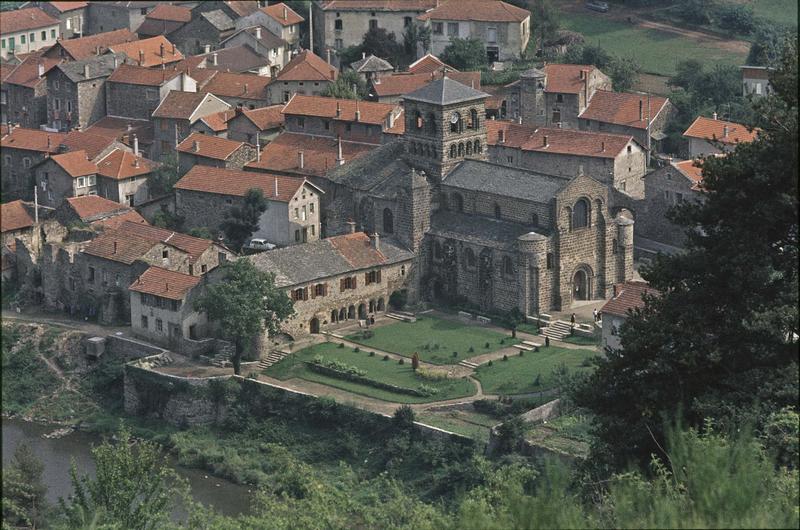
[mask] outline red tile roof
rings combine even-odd
[[[338,76],[338,72],[336,68],[308,50],[304,50],[293,58],[277,75],[275,80],[284,81],[330,81],[335,80]]]
[[[726,144],[733,144],[741,142],[751,142],[756,139],[758,133],[758,129],[750,130],[745,126],[738,123],[699,116],[682,135],[686,137],[717,141]]]
[[[201,277],[186,274],[154,266],[150,266],[147,270],[129,286],[129,290],[137,292],[149,294],[164,298],[175,300],[183,300],[191,289],[200,283]]]
[[[328,0],[322,2],[322,10],[339,10],[343,11],[354,10],[387,11],[424,11],[436,7],[438,0]]]
[[[588,108],[578,117],[582,119],[593,120],[636,128],[645,129],[648,125],[648,96],[638,94],[614,92],[602,90],[598,90],[591,99]],[[669,99],[658,96],[649,96],[649,113],[651,122],[666,108]],[[639,119],[640,102],[642,110],[643,119]]]
[[[692,159],[678,162],[672,162],[672,166],[678,170],[693,183],[692,189],[698,191],[702,189],[702,162],[699,160],[690,160]]]
[[[315,137],[302,134],[282,133],[271,142],[261,151],[261,160],[248,163],[244,167],[272,171],[277,171],[297,174],[323,176],[331,169],[335,167],[338,154],[337,142],[334,138]],[[348,162],[378,147],[378,145],[372,145],[342,141],[343,159]],[[303,151],[304,167],[299,167],[299,151]]]
[[[116,180],[122,180],[148,174],[157,168],[160,164],[142,157],[136,157],[133,153],[117,149],[116,148],[98,162],[97,161],[98,175]]]
[[[22,200],[16,200],[14,201],[0,204],[0,232],[4,233],[18,230],[34,226],[34,220],[28,212]]]
[[[160,86],[181,74],[181,72],[171,69],[154,69],[128,64],[122,64],[108,77],[108,81],[113,82],[149,86]]]
[[[64,12],[68,11],[87,7],[88,2],[84,1],[51,1],[48,3],[60,12]]]
[[[214,243],[210,240],[198,238],[166,229],[127,221],[120,224],[118,228],[104,233],[87,244],[83,249],[84,253],[129,264],[138,259],[156,244],[161,243],[168,244],[190,255],[190,263],[194,262]]]
[[[19,32],[46,27],[59,25],[59,20],[52,17],[40,9],[35,7],[9,10],[2,11],[0,18],[0,33],[5,34]]]
[[[203,92],[187,92],[172,90],[168,94],[162,101],[153,113],[152,117],[161,118],[186,119],[190,119],[192,114],[208,95]]]
[[[43,74],[45,74],[54,67],[61,62],[61,59],[34,57],[29,57],[20,64],[8,75],[2,81],[3,83],[19,85],[31,88],[35,87],[40,83],[46,81],[44,75],[39,77],[39,63],[43,68]]]
[[[266,87],[271,82],[271,78],[252,74],[241,73],[219,72],[204,86],[204,92],[208,92],[220,97],[233,97],[243,99],[267,99],[267,92]]]
[[[421,73],[428,73],[441,70],[446,67],[451,72],[458,72],[458,70],[446,64],[437,57],[429,53],[408,66],[407,72],[416,74]]]
[[[658,291],[650,287],[644,282],[635,282],[631,281],[623,284],[618,284],[614,286],[616,295],[604,304],[599,312],[624,317],[628,317],[630,312],[636,309],[644,307],[645,303],[643,299],[643,295],[655,296],[658,295]]]
[[[288,203],[305,181],[303,178],[249,171],[244,171],[196,165],[175,184],[174,189],[235,196],[245,196],[248,190],[255,188],[262,190],[264,197],[270,200]]]
[[[79,60],[86,59],[97,54],[98,46],[100,54],[105,53],[111,46],[133,41],[137,41],[137,36],[128,29],[120,29],[75,39],[63,40],[59,40],[55,45],[45,52],[45,56],[56,58],[61,56],[59,50],[62,49],[74,60]]]
[[[136,214],[135,219],[139,219],[138,223],[145,222],[138,213],[130,207],[96,195],[89,195],[78,197],[69,197],[65,199],[67,204],[83,222],[91,222],[122,215],[132,212]]]
[[[200,118],[200,121],[204,122],[212,131],[217,132],[226,131],[228,128],[228,121],[234,117],[236,113],[236,111],[232,109],[216,113]]]
[[[48,132],[36,129],[29,129],[16,127],[8,134],[0,139],[0,147],[52,153],[57,153],[59,145],[67,135],[64,133],[56,133]]]
[[[163,35],[159,35],[154,37],[137,41],[111,45],[109,49],[116,53],[125,53],[131,60],[135,61],[141,66],[150,67],[179,61],[184,58],[183,54]],[[163,58],[161,54],[162,45],[164,52]],[[144,54],[140,57],[140,50]],[[141,60],[143,56],[143,63]]]
[[[369,236],[363,232],[354,233],[331,237],[326,239],[331,245],[354,269],[358,269],[380,265],[387,262],[386,256],[374,247]]]
[[[74,178],[98,173],[97,172],[97,166],[87,158],[86,151],[79,150],[50,156],[50,159],[58,165],[72,177]]]
[[[521,22],[532,15],[529,11],[498,0],[446,0],[442,4],[418,17],[419,20],[449,20],[491,22]]]
[[[305,19],[293,10],[283,3],[280,3],[261,8],[261,11],[270,16],[282,25],[287,26],[298,24],[304,21]]]
[[[91,160],[93,160],[109,147],[116,139],[112,136],[95,132],[81,131],[72,131],[61,140],[60,145],[64,145],[71,151],[81,150],[85,151],[87,157]]]
[[[410,93],[426,85],[435,80],[440,79],[444,74],[440,71],[436,71],[431,73],[421,73],[417,74],[407,73],[397,73],[381,77],[378,82],[373,82],[371,86],[375,96],[382,97],[398,96]],[[477,90],[481,89],[480,80],[480,72],[448,72],[447,77],[467,86],[473,87]]]
[[[360,113],[359,122],[376,125],[383,125],[387,119],[388,115],[396,109],[397,105],[345,99],[340,99],[318,96],[310,96],[295,94],[282,110],[284,115],[312,116],[350,122],[356,122],[356,111]]]
[[[742,70],[742,76],[751,79],[761,79],[768,80],[770,73],[770,68],[766,67],[754,66],[742,66],[738,67]]]
[[[163,20],[181,22],[189,22],[192,16],[191,9],[187,7],[161,3],[145,16],[146,19]]]
[[[242,109],[242,114],[253,123],[256,127],[262,131],[281,127],[284,123],[284,115],[283,113],[284,105],[273,105],[266,107],[251,110],[249,109]]]
[[[87,133],[105,137],[119,141],[129,146],[133,147],[133,136],[136,135],[141,145],[150,145],[154,134],[152,121],[148,120],[143,120],[106,116],[89,126],[84,132]]]
[[[581,77],[581,71],[585,71],[590,72],[598,69],[592,65],[560,64],[548,64],[543,68],[547,77],[545,91],[553,93],[561,93],[578,94],[582,92],[584,88],[584,81]]]
[[[130,209],[131,210],[113,216],[95,221],[90,224],[94,227],[102,227],[103,230],[111,230],[119,228],[124,222],[131,222],[141,224],[148,224],[147,222],[137,211]]]
[[[258,10],[258,3],[251,1],[242,1],[226,0],[225,3],[230,9],[240,17],[243,17],[252,14]]]
[[[486,120],[487,144],[523,149],[527,151],[546,152],[558,154],[596,157],[613,159],[634,139],[629,135],[611,134],[567,129],[549,128],[535,128],[507,121],[493,120]],[[503,131],[504,142],[499,141],[500,131]],[[545,147],[545,137],[547,137],[547,147]]]
[[[203,157],[221,160],[225,160],[244,145],[245,143],[200,133],[193,133],[180,143],[176,149],[177,151]]]

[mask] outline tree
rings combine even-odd
[[[765,66],[771,66],[775,65],[779,62],[784,48],[788,42],[797,41],[797,33],[781,27],[777,27],[773,25],[760,24],[756,30],[749,52],[746,64],[750,65]]]
[[[597,359],[597,369],[576,392],[577,404],[591,409],[597,416],[597,442],[594,446],[592,460],[618,469],[633,460],[643,463],[659,452],[664,417],[677,417],[680,410],[689,426],[698,426],[711,417],[726,429],[748,422],[760,430],[769,414],[787,406],[795,406],[798,399],[798,196],[797,47],[793,44],[784,56],[780,69],[771,76],[774,93],[760,100],[758,107],[760,134],[754,142],[740,145],[726,157],[707,157],[703,163],[704,202],[682,202],[670,215],[671,220],[686,228],[687,247],[684,253],[669,256],[659,255],[641,274],[661,295],[647,298],[644,308],[635,312],[621,328],[622,351],[609,351],[605,359]]]
[[[420,358],[418,352],[414,352],[414,353],[412,357],[412,368],[415,372],[419,367]]]
[[[185,217],[177,214],[168,209],[167,205],[162,204],[160,210],[154,214],[152,224],[159,227],[166,228],[176,231],[182,231],[185,221]]]
[[[149,196],[153,198],[161,197],[172,193],[174,184],[179,180],[179,171],[177,153],[172,153],[165,158],[159,167],[148,176],[147,183]]]
[[[754,31],[756,22],[754,13],[752,7],[739,4],[725,4],[720,6],[719,11],[719,16],[720,26],[726,29],[729,29],[744,35],[748,35]]]
[[[47,512],[45,497],[47,487],[44,483],[42,477],[44,466],[26,443],[20,443],[16,448],[11,461],[8,465],[4,465],[2,480],[3,484],[3,529],[8,525],[37,527],[42,523]]]
[[[233,249],[239,252],[245,243],[259,227],[260,218],[262,213],[267,209],[268,204],[261,189],[254,188],[248,190],[245,195],[242,206],[233,206],[225,213],[223,221],[220,226],[224,233],[228,242]]]
[[[152,529],[162,528],[168,524],[170,516],[177,503],[187,503],[191,506],[188,483],[179,477],[168,465],[160,448],[155,442],[141,441],[134,443],[128,430],[124,427],[117,435],[116,444],[106,441],[91,450],[96,467],[96,474],[93,480],[87,475],[79,477],[74,462],[70,471],[74,493],[67,500],[59,499],[60,510],[65,519],[68,528],[85,528],[89,522],[105,525],[105,528]]]
[[[363,99],[367,94],[367,87],[365,82],[358,73],[352,70],[346,70],[339,75],[335,82],[328,85],[323,93],[324,96],[345,99]]]
[[[402,431],[408,431],[414,428],[415,414],[412,408],[408,405],[403,405],[396,409],[393,416],[393,422],[398,429]]]
[[[531,11],[531,39],[540,39],[541,43],[548,42],[556,38],[560,25],[558,10],[553,6],[551,0],[530,0],[527,6],[520,6]]]
[[[695,59],[689,59],[679,62],[676,66],[676,74],[669,79],[668,84],[674,87],[679,87],[689,92],[693,91],[699,79],[703,73],[703,64],[699,61]]]
[[[464,71],[477,71],[487,66],[487,57],[484,44],[481,40],[473,38],[462,39],[460,38],[451,38],[450,42],[442,53],[441,60],[457,69]]]
[[[200,296],[195,305],[196,310],[206,312],[209,320],[218,322],[223,334],[235,343],[235,350],[232,360],[235,374],[240,374],[241,359],[247,345],[264,329],[271,335],[278,333],[280,329],[280,323],[294,313],[292,302],[284,291],[275,286],[274,274],[260,271],[248,259],[240,259],[222,266],[223,277],[220,282],[208,286],[204,294]]]
[[[598,45],[585,44],[581,46],[574,46],[568,49],[564,57],[564,62],[572,64],[576,64],[593,65],[602,70],[608,69],[615,58],[604,49]]]
[[[507,314],[506,318],[508,325],[512,332],[512,338],[516,338],[516,334],[517,328],[521,323],[525,322],[525,316],[517,307],[513,307]]]
[[[397,42],[394,32],[389,32],[384,28],[376,27],[368,30],[364,35],[361,45],[361,53],[371,54],[388,61],[394,65],[398,65],[403,54],[403,46]]]
[[[709,0],[679,0],[677,7],[677,14],[686,21],[692,24],[699,25],[705,25],[711,23],[711,15],[714,8],[713,2]]]
[[[431,38],[431,29],[426,25],[414,22],[407,27],[403,34],[403,46],[405,54],[403,65],[409,64],[415,60],[417,53],[417,48],[418,44],[422,46],[423,53],[428,53],[430,48]]]
[[[637,61],[633,58],[621,58],[617,57],[611,63],[609,72],[613,85],[613,91],[622,92],[630,91],[637,80],[641,71],[641,67]]]

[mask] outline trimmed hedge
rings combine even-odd
[[[307,367],[312,371],[325,375],[358,383],[393,392],[410,395],[418,397],[428,397],[434,394],[432,393],[410,388],[402,387],[339,370],[312,362],[304,361]]]

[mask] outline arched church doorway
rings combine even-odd
[[[584,301],[589,299],[589,278],[586,271],[583,269],[578,269],[573,276],[573,301]]]
[[[318,334],[320,331],[320,326],[319,319],[315,317],[310,320],[310,333],[314,334]]]

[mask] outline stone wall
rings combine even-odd
[[[47,82],[40,82],[34,88],[8,83],[3,88],[7,90],[8,119],[10,123],[19,123],[20,127],[38,129],[40,125],[47,123]]]
[[[106,336],[106,353],[112,355],[128,360],[138,359],[163,353],[163,349],[136,340],[132,338],[110,334]]]
[[[304,95],[321,96],[326,90],[331,81],[284,81],[276,80],[267,86],[268,96],[268,104],[282,104],[288,102],[294,94],[298,93]]]
[[[2,158],[2,169],[0,173],[0,179],[3,195],[3,200],[28,199],[33,199],[32,187],[34,182],[31,167],[36,165],[45,158],[45,152],[11,148],[4,146],[0,151]]]
[[[107,115],[112,116],[126,117],[144,120],[150,120],[152,114],[159,105],[162,94],[158,86],[151,86],[114,82],[106,82],[106,95]],[[173,80],[172,89],[176,90],[180,89],[180,75]]]
[[[667,219],[667,212],[681,201],[703,201],[703,196],[702,192],[692,189],[693,183],[672,165],[668,165],[649,174],[645,179],[645,200],[640,202],[640,207],[636,212],[635,234],[639,237],[678,247],[683,247],[685,243],[685,228],[674,224]]]

